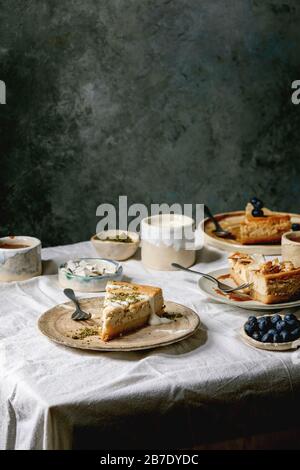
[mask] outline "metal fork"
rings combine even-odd
[[[197,271],[192,270],[188,268],[186,268],[176,263],[172,263],[172,266],[179,269],[200,275],[213,282],[216,283],[219,289],[220,290],[225,293],[229,293],[247,288],[252,284],[250,283],[246,283],[239,285],[241,286],[233,287],[229,286],[221,282],[216,278],[208,274]]]
[[[75,304],[76,308],[71,317],[73,320],[78,321],[83,320],[87,320],[91,318],[91,314],[89,313],[84,312],[81,308],[73,290],[69,288],[65,289],[64,290],[64,294]]]

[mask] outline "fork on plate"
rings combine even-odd
[[[197,271],[187,268],[184,267],[176,263],[172,263],[172,266],[176,268],[202,276],[207,279],[217,284],[218,289],[225,293],[229,293],[248,288],[251,284],[252,283],[245,283],[240,285],[236,287],[232,287],[220,281],[216,278],[208,274]]]

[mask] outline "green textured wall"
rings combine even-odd
[[[300,78],[300,2],[296,0],[275,1],[243,0],[11,0],[0,2],[0,78],[7,84],[7,105],[0,105],[0,230],[3,235],[9,232],[37,235],[46,244],[61,244],[86,239],[96,230],[96,206],[103,202],[116,203],[120,194],[128,194],[129,202],[208,203],[214,211],[240,209],[252,194],[262,197],[269,206],[300,212],[299,153],[300,109],[290,103],[291,81]]]

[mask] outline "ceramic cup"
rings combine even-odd
[[[14,237],[8,237],[0,238],[0,281],[22,281],[40,275],[42,271],[41,252],[41,242],[38,238],[23,236],[16,236]]]
[[[145,218],[141,223],[141,251],[142,261],[145,266],[151,269],[162,270],[177,270],[170,264],[177,263],[187,268],[194,264],[196,256],[194,234],[194,219],[180,214],[161,214]]]
[[[291,231],[283,234],[281,243],[282,259],[284,261],[292,261],[292,262],[296,268],[300,268],[300,231]]]

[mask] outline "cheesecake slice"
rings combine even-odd
[[[253,299],[261,302],[265,304],[269,304],[285,302],[300,299],[300,268],[295,268],[291,261],[280,262],[277,258],[271,261],[263,262],[260,256],[256,257],[241,253],[234,253],[229,256],[230,272],[231,276],[235,281],[239,285],[245,282],[251,283],[250,288],[244,291]]]
[[[253,207],[251,203],[248,203],[245,210],[245,216],[244,220],[240,225],[240,242],[243,244],[276,243],[280,242],[282,235],[286,232],[291,230],[291,222],[290,215],[276,212],[273,212],[266,208],[262,208],[263,216],[255,217],[252,214]]]
[[[131,331],[141,328],[148,324],[156,324],[166,322],[169,320],[160,317],[164,312],[164,303],[162,291],[159,287],[155,287],[130,283],[128,282],[112,281],[107,283],[101,325],[99,331],[100,336],[102,340],[107,341]]]

